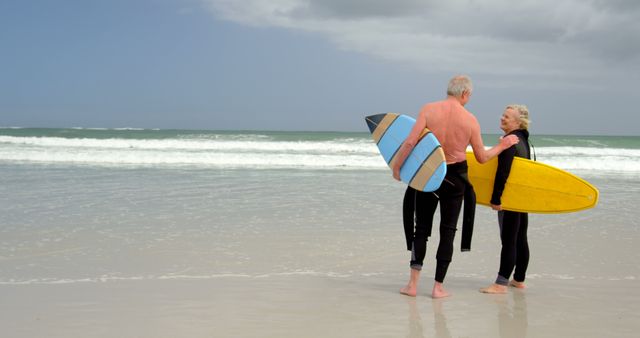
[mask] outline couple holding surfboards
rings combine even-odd
[[[426,127],[440,142],[441,150],[435,148],[429,156],[444,156],[446,167],[444,180],[435,191],[428,192],[409,186],[404,201],[405,232],[407,239],[407,249],[411,251],[409,283],[399,291],[408,296],[416,296],[418,283],[426,252],[426,242],[431,233],[434,214],[439,202],[441,219],[440,228],[440,240],[436,256],[437,261],[432,298],[442,298],[451,295],[442,285],[452,258],[456,226],[464,200],[465,208],[463,219],[463,250],[469,250],[475,206],[475,194],[469,181],[466,154],[467,145],[471,145],[475,159],[480,163],[485,163],[507,150],[499,165],[500,181],[503,189],[510,167],[509,160],[516,156],[529,157],[528,131],[522,129],[521,118],[526,110],[523,106],[508,106],[501,120],[501,126],[506,134],[497,145],[489,149],[485,149],[481,136],[480,126],[475,116],[464,108],[472,94],[472,82],[468,76],[460,75],[449,80],[446,99],[427,104],[422,108],[414,125],[393,156],[387,161],[393,170],[393,177],[398,180],[404,178],[401,172],[410,155],[423,136]],[[501,211],[503,223],[501,222],[502,249],[500,271],[495,283],[480,291],[488,293],[504,293],[512,271],[516,267],[516,281],[512,281],[513,286],[522,287],[528,261],[527,228],[527,214],[507,211]],[[493,209],[500,210],[500,192],[497,188],[493,202]],[[423,163],[428,164],[434,161],[425,159]],[[409,175],[418,177],[418,172]]]

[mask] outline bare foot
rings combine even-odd
[[[524,283],[525,282],[519,282],[515,280],[511,280],[509,284],[510,286],[521,289],[527,288],[526,287]]]
[[[483,293],[492,294],[503,294],[507,293],[507,287],[502,285],[496,284],[495,283],[485,288],[481,288],[479,291]]]
[[[435,281],[432,293],[432,298],[436,299],[441,298],[449,297],[450,295],[444,288],[442,285],[442,283],[436,282]]]
[[[417,287],[419,280],[421,270],[411,268],[410,273],[410,278],[408,283],[404,288],[400,289],[400,293],[411,297],[416,297],[417,291]]]
[[[416,297],[417,292],[417,288],[415,286],[407,285],[407,286],[401,289],[400,288],[400,293],[411,297]]]

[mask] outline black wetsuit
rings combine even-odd
[[[426,242],[431,233],[434,214],[440,202],[440,240],[436,257],[437,261],[435,280],[442,283],[445,277],[453,252],[453,244],[457,223],[464,197],[465,209],[463,227],[463,251],[468,251],[470,247],[471,237],[475,206],[475,195],[467,177],[467,163],[465,161],[448,165],[445,179],[435,192],[424,192],[408,187],[405,194],[403,209],[404,224],[408,250],[412,251],[410,265],[412,269],[421,270],[426,252]],[[415,229],[414,226],[414,211],[415,213]]]
[[[498,218],[500,227],[502,248],[501,251],[500,266],[497,279],[495,284],[507,285],[512,272],[514,272],[514,279],[519,282],[524,281],[529,259],[529,251],[527,235],[528,225],[528,214],[526,213],[507,211],[498,211]],[[520,129],[509,133],[515,135],[519,138],[519,143],[503,151],[498,158],[498,165],[495,178],[491,203],[495,205],[501,205],[501,197],[508,177],[510,172],[514,157],[520,157],[530,159],[530,154],[529,135],[528,131]]]

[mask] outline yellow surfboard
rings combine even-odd
[[[515,157],[512,166],[501,200],[503,209],[512,211],[534,213],[561,213],[574,212],[595,207],[598,201],[599,193],[598,189],[586,181],[570,173],[552,166],[522,158]],[[497,157],[484,164],[478,164],[472,152],[467,152],[467,158],[469,179],[473,186],[477,196],[477,203],[489,206],[498,162]]]

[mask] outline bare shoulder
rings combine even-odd
[[[464,108],[464,112],[463,112],[466,116],[467,120],[473,125],[479,125],[479,123],[475,115],[474,115],[469,111],[465,109]]]
[[[446,103],[443,101],[437,101],[435,102],[431,102],[424,105],[421,110],[421,113],[426,114],[426,113],[433,114],[437,114],[445,110],[443,106]]]
[[[438,106],[437,103],[438,102],[429,102],[431,103],[427,103],[421,108],[421,112],[427,112],[436,110]]]
[[[468,120],[467,124],[468,130],[471,132],[470,136],[473,141],[475,135],[479,137],[481,134],[481,128],[479,123],[475,115],[474,115],[468,111],[466,111],[468,117],[467,122]]]

